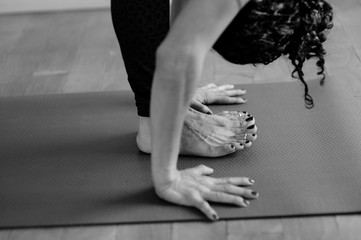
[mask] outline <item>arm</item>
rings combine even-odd
[[[204,61],[206,54],[217,39],[238,12],[242,6],[238,0],[190,0],[177,16],[167,37],[157,51],[156,69],[152,88],[151,115],[152,143],[152,175],[157,194],[166,200],[180,204],[196,206],[213,220],[216,213],[205,200],[201,193],[196,189],[186,192],[194,186],[198,186],[201,181],[207,185],[216,182],[210,178],[202,178],[202,174],[210,174],[212,170],[204,166],[197,169],[193,169],[183,173],[177,170],[177,163],[182,129],[186,110],[189,105],[197,83],[201,75]],[[246,184],[244,179],[232,180],[236,183],[241,182]],[[188,175],[188,185],[184,183],[185,175]],[[193,174],[201,176],[193,179]]]

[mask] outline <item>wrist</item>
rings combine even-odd
[[[172,184],[175,180],[176,179],[178,174],[178,170],[176,168],[172,169],[164,169],[160,168],[152,167],[152,177],[153,183],[155,187],[167,186]]]

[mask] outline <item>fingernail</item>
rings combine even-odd
[[[249,182],[253,184],[255,181],[253,179],[249,179]]]
[[[245,120],[248,122],[253,120],[253,117],[250,117]]]
[[[248,200],[244,200],[244,203],[247,205],[249,205],[250,202]]]
[[[213,214],[213,218],[215,221],[219,220],[219,217],[215,214]]]
[[[205,114],[212,115],[212,112],[209,111]]]
[[[254,129],[255,125],[250,125],[252,126],[247,127],[247,129]]]
[[[257,196],[258,194],[258,192],[254,191],[253,191],[250,193],[254,196]]]
[[[248,100],[243,98],[244,102],[247,102]]]

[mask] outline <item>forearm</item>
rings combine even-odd
[[[175,176],[177,160],[179,152],[181,134],[186,110],[194,93],[195,86],[201,74],[203,62],[206,54],[196,49],[192,50],[186,47],[184,49],[172,50],[164,48],[157,53],[157,69],[154,77],[152,90],[151,113],[152,141],[152,171],[153,179],[155,183],[171,181]]]

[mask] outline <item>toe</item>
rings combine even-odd
[[[254,142],[257,138],[257,134],[248,134],[246,138],[248,141]]]
[[[251,141],[252,142],[256,140],[257,138],[257,134],[245,133],[244,134],[240,134],[235,137],[235,138],[238,142],[242,142],[243,143],[247,141]]]
[[[243,132],[247,133],[256,134],[258,129],[257,130],[257,126],[254,124],[249,126],[245,129],[245,131]]]
[[[246,120],[245,118],[246,124],[245,126],[248,126],[246,127],[251,126],[255,124],[255,118],[253,116],[249,116]]]
[[[247,140],[244,145],[244,146],[248,148],[249,147],[251,147],[252,143],[252,142]]]
[[[214,156],[217,157],[224,156],[233,153],[237,151],[237,145],[236,143],[232,143],[230,144],[226,144],[217,146],[213,146],[211,150]]]
[[[236,142],[238,143],[233,143],[237,151],[242,150],[243,150],[245,146],[244,145],[242,142]]]

